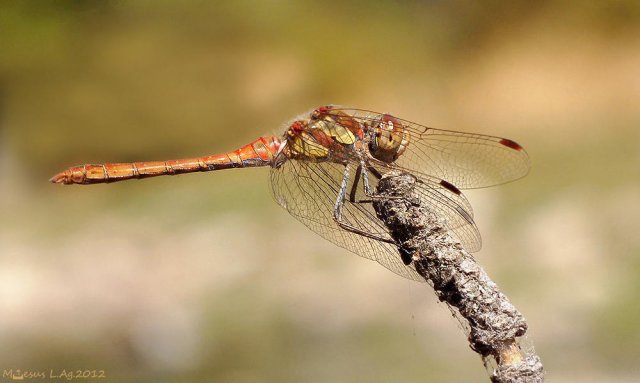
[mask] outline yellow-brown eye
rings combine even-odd
[[[408,137],[402,124],[399,120],[392,116],[384,113],[379,120],[374,122],[372,127],[373,131],[372,137],[369,143],[369,149],[372,156],[377,159],[389,163],[395,161],[404,151],[409,142]]]

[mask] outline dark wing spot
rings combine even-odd
[[[461,192],[457,187],[450,183],[444,180],[441,180],[440,183],[443,187],[456,194],[460,196]]]
[[[523,149],[519,144],[514,141],[507,139],[501,139],[500,141],[500,145],[501,144],[515,150],[520,151]]]

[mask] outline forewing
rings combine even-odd
[[[519,179],[528,173],[530,166],[530,160],[525,150],[517,143],[508,139],[486,135],[436,129],[431,128],[408,121],[396,117],[403,125],[409,137],[409,142],[404,153],[395,161],[395,165],[419,176],[432,176],[446,180],[461,189],[479,188],[497,185]],[[365,126],[371,126],[382,117],[380,113],[356,109],[335,107],[338,109],[353,116]]]
[[[446,180],[461,189],[481,188],[506,183],[521,178],[528,173],[530,166],[529,157],[522,147],[510,140],[485,135],[441,130],[416,126],[404,121],[411,136],[410,141],[404,153],[395,161],[396,165],[416,174],[431,175]]]
[[[416,272],[412,265],[407,266],[402,262],[397,248],[394,244],[383,242],[350,232],[339,227],[333,217],[334,207],[339,191],[344,172],[344,165],[327,162],[310,162],[289,159],[279,163],[278,167],[272,168],[271,179],[274,196],[277,202],[293,216],[322,237],[358,255],[375,261],[395,273],[409,279],[424,282],[423,278]],[[343,221],[361,230],[390,239],[387,229],[377,217],[370,203],[352,203],[346,199],[343,208]],[[360,188],[357,188],[357,199],[364,199]]]

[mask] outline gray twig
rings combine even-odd
[[[401,252],[410,256],[419,274],[432,285],[439,299],[447,303],[453,311],[459,313],[468,326],[468,338],[471,348],[482,356],[485,366],[494,360],[497,365],[490,378],[493,383],[520,382],[543,382],[544,374],[541,361],[532,348],[523,350],[517,339],[526,334],[527,324],[524,318],[472,257],[448,231],[444,222],[420,198],[420,188],[428,187],[411,175],[399,173],[390,173],[382,178],[377,187],[377,193],[384,198],[375,198],[374,205],[377,215],[388,227]]]

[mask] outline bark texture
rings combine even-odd
[[[468,331],[468,338],[471,348],[482,356],[485,365],[493,360],[497,366],[492,373],[491,381],[496,383],[515,382],[542,382],[544,378],[542,363],[533,350],[522,350],[516,339],[526,334],[527,324],[524,317],[509,301],[474,259],[448,231],[442,219],[420,200],[419,188],[428,187],[409,174],[392,173],[384,176],[377,186],[377,193],[381,198],[374,199],[374,207],[379,218],[386,224],[399,247],[399,251],[412,260],[416,269],[434,289],[439,299],[448,304],[453,311],[458,313]]]

